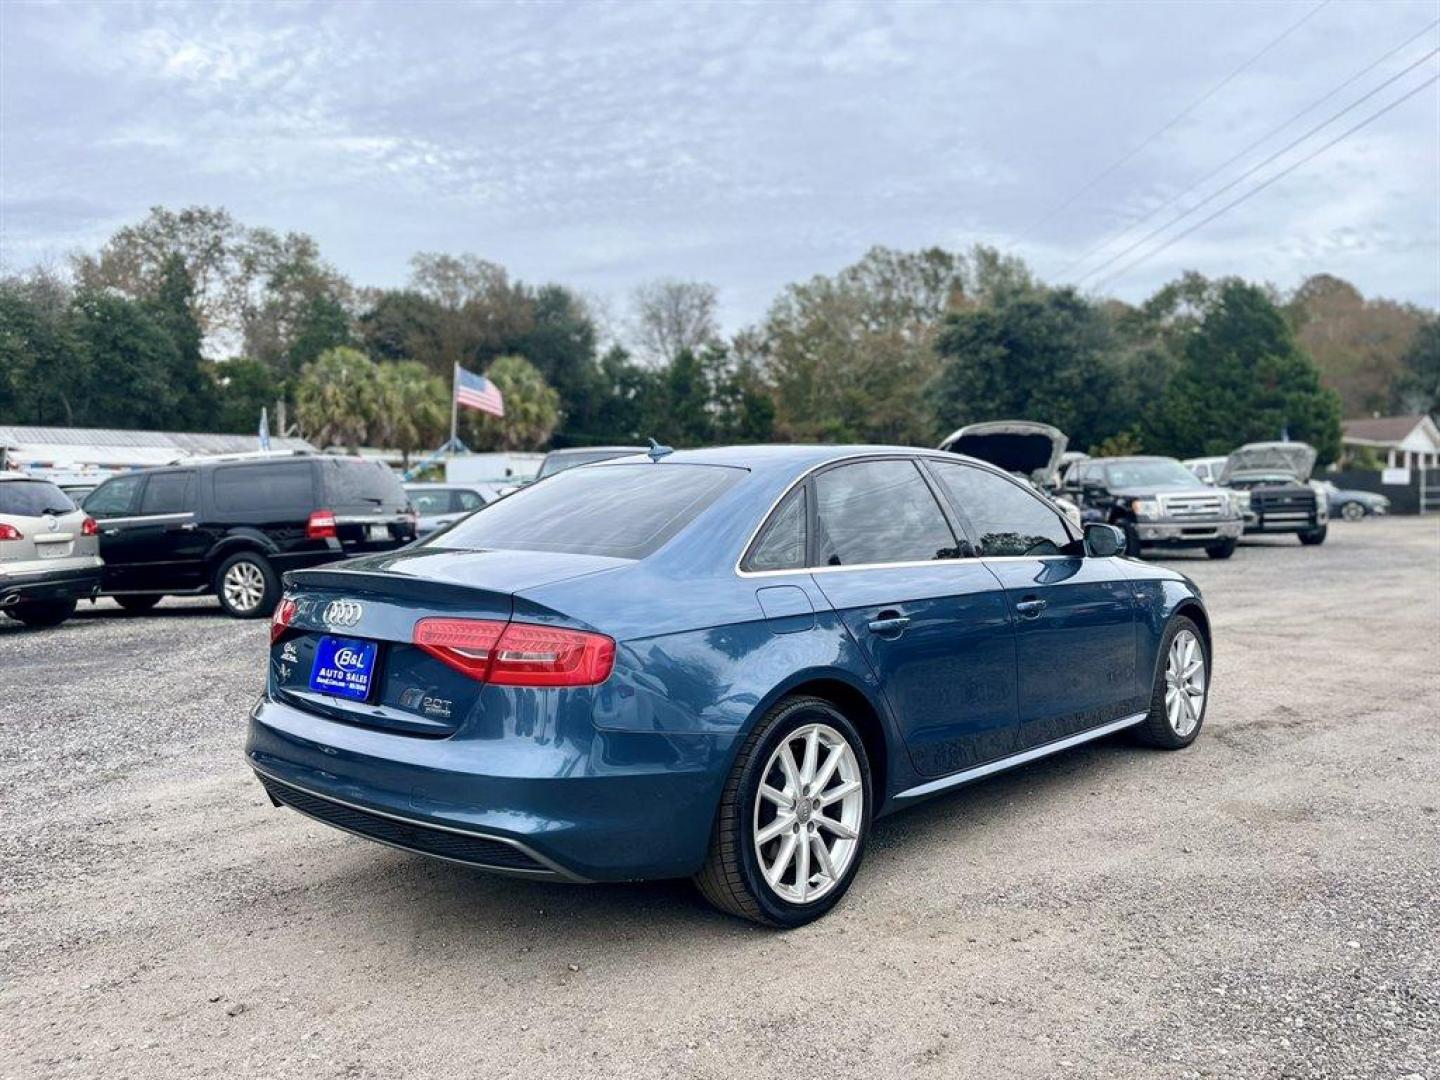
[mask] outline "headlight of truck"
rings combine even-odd
[[[1158,518],[1160,514],[1159,500],[1149,499],[1137,499],[1132,501],[1131,508],[1136,517],[1143,520]]]
[[[1235,509],[1242,513],[1248,512],[1250,507],[1250,492],[1243,490],[1236,490],[1229,493]]]

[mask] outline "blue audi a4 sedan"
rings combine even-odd
[[[251,713],[245,755],[273,801],[343,830],[413,852],[534,879],[610,881],[691,876],[711,902],[733,914],[783,928],[814,920],[839,902],[858,871],[874,819],[977,778],[1127,728],[1150,746],[1178,750],[1194,741],[1204,720],[1212,654],[1209,621],[1197,588],[1179,572],[1120,557],[1124,538],[1108,524],[1079,530],[1031,488],[981,462],[940,452],[882,447],[751,446],[641,455],[570,470],[532,485],[407,549],[289,574],[272,624],[267,691]]]

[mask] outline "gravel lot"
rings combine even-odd
[[[226,620],[211,601],[171,601],[138,618],[103,603],[56,631],[33,632],[0,618],[0,1077],[231,1077],[578,1076],[1377,1077],[1440,1078],[1440,522],[1400,519],[1335,525],[1325,546],[1305,549],[1289,537],[1248,544],[1228,563],[1175,556],[1203,587],[1216,625],[1218,674],[1205,731],[1193,749],[1169,755],[1110,740],[981,783],[880,824],[860,878],[841,907],[816,926],[780,935],[713,914],[685,883],[578,887],[503,880],[366,843],[271,807],[239,758],[245,713],[260,684],[265,627]]]

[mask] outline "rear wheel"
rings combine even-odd
[[[279,579],[263,555],[253,551],[244,551],[230,557],[221,564],[215,575],[215,591],[223,608],[234,618],[255,618],[269,616],[279,598]]]
[[[1355,501],[1348,501],[1341,506],[1340,511],[1342,517],[1348,521],[1357,521],[1365,517],[1366,513],[1365,507],[1359,502]]]
[[[1161,661],[1153,689],[1150,709],[1144,722],[1135,729],[1140,740],[1148,745],[1168,749],[1179,749],[1191,744],[1200,732],[1208,699],[1209,671],[1208,648],[1199,627],[1187,617],[1179,616],[1172,620],[1162,641]]]
[[[1311,546],[1322,544],[1326,538],[1328,530],[1328,526],[1321,526],[1317,528],[1298,533],[1300,542],[1304,545]]]
[[[1207,555],[1213,559],[1227,559],[1231,557],[1236,549],[1237,543],[1236,539],[1231,538],[1209,545],[1205,549]]]
[[[53,601],[22,601],[5,609],[7,614],[28,626],[35,628],[45,628],[57,626],[63,623],[74,614],[77,604],[75,599]]]
[[[782,700],[757,726],[737,759],[723,791],[706,863],[695,881],[703,895],[720,910],[776,927],[796,927],[817,919],[839,902],[859,869],[870,824],[871,773],[863,742],[853,724],[829,702],[809,696]]]
[[[132,613],[142,613],[153,609],[164,596],[158,595],[122,595],[113,597],[117,604],[126,611]]]

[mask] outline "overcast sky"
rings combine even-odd
[[[781,285],[847,265],[875,243],[903,248],[988,242],[1022,254],[1046,280],[1065,280],[1072,261],[1440,17],[1436,1],[1331,2],[1092,187],[1085,187],[1315,8],[1318,3],[720,4],[211,3],[190,5],[31,3],[0,2],[0,202],[6,270],[92,246],[152,205],[222,204],[247,224],[312,232],[328,258],[359,284],[401,285],[415,250],[474,251],[529,281],[556,280],[622,304],[634,284],[663,275],[715,282],[729,329],[758,318]],[[1371,293],[1440,305],[1440,96],[1434,83],[1312,162],[1110,284],[1106,291],[1134,300],[1185,268],[1270,280],[1288,289],[1312,272],[1335,272]],[[1440,45],[1434,28],[1180,204],[1186,206]],[[1213,210],[1440,71],[1434,57],[1208,208]],[[1115,252],[1177,212],[1170,209],[1104,253]]]

